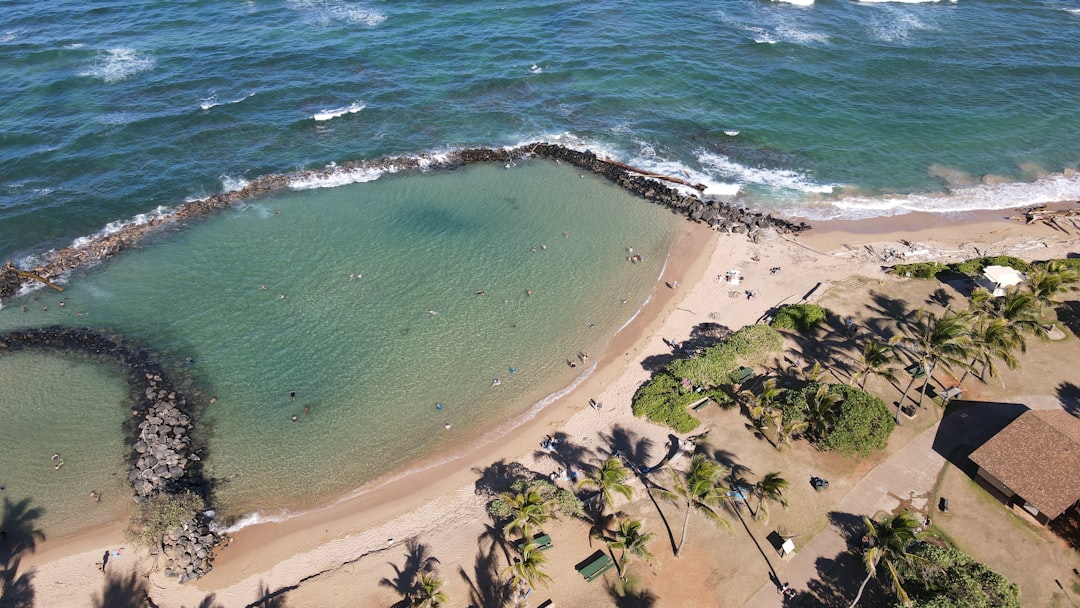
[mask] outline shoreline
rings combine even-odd
[[[686,325],[685,312],[701,318],[695,311],[701,293],[716,289],[708,274],[727,265],[748,264],[749,252],[761,252],[757,269],[769,268],[773,256],[791,255],[782,243],[759,245],[743,235],[721,234],[703,224],[687,222],[669,254],[667,268],[658,280],[652,297],[629,327],[615,336],[591,375],[577,387],[498,439],[436,466],[386,482],[360,494],[276,523],[254,524],[237,531],[217,559],[214,570],[204,578],[182,587],[163,581],[169,588],[152,593],[163,606],[197,603],[197,594],[220,593],[220,600],[249,598],[256,584],[271,590],[291,586],[361,558],[397,546],[407,537],[427,531],[449,513],[458,518],[464,513],[483,519],[483,500],[472,491],[479,469],[500,461],[527,461],[538,440],[546,434],[578,424],[583,415],[589,415],[587,399],[615,392],[620,403],[599,413],[600,423],[637,424],[620,399],[631,396],[636,378],[646,372],[634,366],[665,337],[671,326]],[[930,224],[890,230],[891,218],[818,223],[814,231],[783,239],[806,250],[806,258],[793,266],[803,274],[848,272],[857,256],[862,268],[881,271],[879,263],[859,245],[894,240],[940,241],[958,245],[957,257],[965,258],[1031,243],[1032,259],[1045,259],[1037,250],[1073,245],[1077,238],[1045,227],[1004,220],[1002,211],[987,211],[946,223],[933,213],[911,220],[939,220]],[[37,567],[42,580],[53,567],[57,573],[86,546],[122,543],[115,530],[100,530],[41,543],[38,552],[24,557],[25,567]],[[758,314],[749,306],[737,306],[730,313],[751,323]],[[679,281],[679,290],[667,289],[664,281]],[[668,430],[653,427],[654,435],[663,436]],[[393,536],[385,536],[386,530],[398,530]],[[768,306],[768,297],[757,307]]]

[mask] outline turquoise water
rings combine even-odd
[[[538,160],[513,167],[483,166],[425,176],[390,176],[378,181],[336,188],[289,192],[208,218],[81,275],[63,294],[39,291],[27,299],[27,313],[16,300],[0,311],[0,327],[62,323],[91,324],[152,345],[175,374],[192,378],[200,404],[216,395],[217,403],[206,406],[202,427],[208,438],[207,474],[217,480],[217,504],[225,515],[310,507],[461,442],[479,441],[514,422],[588,369],[567,365],[585,351],[594,363],[605,345],[649,296],[683,220],[661,207],[648,204],[591,175],[581,176],[572,168]],[[626,260],[629,247],[644,258],[637,265]],[[112,419],[98,429],[120,428]]]
[[[108,226],[238,186],[246,179],[360,160],[544,140],[592,150],[634,165],[700,182],[754,209],[813,218],[883,216],[912,210],[950,212],[1080,199],[1080,6],[1073,0],[878,3],[820,0],[811,8],[763,0],[718,3],[527,0],[516,2],[393,3],[382,0],[259,0],[180,3],[58,0],[6,2],[0,32],[0,256],[25,264]],[[60,323],[110,329],[153,347],[201,399],[220,398],[207,412],[208,465],[226,513],[307,507],[449,444],[511,420],[575,378],[565,360],[584,348],[598,351],[648,295],[678,227],[677,218],[568,168],[524,161],[514,168],[478,167],[451,173],[350,176],[378,181],[278,195],[171,230],[103,266],[72,276],[63,297],[42,291],[3,304],[0,328]],[[100,437],[118,437],[113,420],[88,421]],[[625,263],[630,245],[646,255],[643,265]],[[70,489],[69,506],[78,513],[83,489]]]
[[[60,0],[44,3],[6,2],[0,32],[0,258],[35,254],[96,231],[108,222],[215,192],[236,179],[354,160],[474,145],[504,145],[544,138],[591,146],[624,161],[720,184],[740,185],[748,205],[816,216],[882,215],[909,209],[936,211],[1021,205],[1048,199],[1080,198],[1078,179],[1059,174],[1078,165],[1080,149],[1080,5],[1073,0],[1008,0],[908,3],[874,3],[822,0],[809,8],[765,0],[736,0],[708,5],[682,0],[647,2],[529,0],[499,5],[477,1],[392,3],[381,0],[261,0],[181,3]],[[957,189],[990,175],[1023,187]]]
[[[128,389],[123,373],[109,365],[52,354],[22,352],[0,355],[0,463],[0,485],[4,486],[3,498],[16,503],[27,498],[32,500],[31,507],[42,508],[42,518],[33,523],[52,538],[115,519],[128,512],[133,504],[127,477],[127,450],[119,428],[130,415],[127,407]],[[100,502],[90,498],[90,491],[98,494]]]

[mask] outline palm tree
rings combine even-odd
[[[520,558],[504,570],[504,574],[509,574],[520,592],[524,587],[535,587],[538,583],[546,586],[553,579],[542,570],[548,561],[546,556],[535,543],[529,542],[522,546]]]
[[[505,525],[504,532],[507,536],[517,533],[521,534],[523,539],[530,537],[532,531],[554,517],[554,506],[552,502],[545,499],[535,488],[518,493],[504,493],[499,496],[509,507],[513,514],[513,519]]]
[[[906,337],[902,335],[893,338],[892,343],[899,343],[920,362],[925,375],[918,404],[921,408],[927,387],[937,366],[950,370],[955,366],[961,367],[965,365],[971,354],[974,345],[969,330],[970,313],[951,313],[947,311],[940,317],[921,308],[917,313],[910,335]],[[903,403],[911,384],[901,397],[900,403]]]
[[[860,363],[860,368],[851,378],[850,383],[853,387],[857,381],[863,390],[869,376],[877,376],[894,383],[897,381],[894,370],[890,365],[893,361],[892,349],[889,345],[870,338],[863,346]]]
[[[1008,289],[1003,297],[995,299],[994,306],[994,314],[1005,319],[1012,325],[1016,327],[1024,334],[1034,335],[1043,340],[1048,340],[1048,336],[1043,329],[1040,321],[1041,311],[1041,306],[1039,301],[1033,293],[1014,287]]]
[[[765,474],[752,488],[752,493],[758,497],[758,501],[757,510],[754,514],[755,519],[763,519],[767,524],[768,518],[768,501],[774,501],[787,508],[788,502],[784,493],[789,486],[789,482],[780,476],[779,472],[773,471]]]
[[[433,574],[425,572],[420,572],[418,576],[411,605],[412,608],[438,608],[445,603],[449,602],[449,597],[441,588],[444,581]]]
[[[642,533],[642,522],[638,520],[631,520],[625,517],[619,521],[619,525],[612,536],[602,538],[612,550],[620,549],[620,555],[616,563],[621,578],[625,581],[625,568],[628,564],[631,556],[636,556],[648,563],[652,563],[655,559],[646,546],[656,536],[650,532]]]
[[[774,406],[786,389],[778,387],[776,378],[768,378],[762,384],[760,392],[756,393],[749,389],[743,390],[740,394],[747,400],[748,414],[760,432],[773,446],[779,448],[778,444],[768,437],[766,431],[769,421],[775,422],[778,412]]]
[[[1010,369],[1019,367],[1019,361],[1013,352],[1018,349],[1022,352],[1026,352],[1026,345],[1019,328],[1003,318],[977,315],[973,319],[971,333],[974,348],[973,359],[966,367],[964,374],[960,380],[961,384],[977,363],[981,363],[982,367],[980,378],[984,380],[987,373],[992,377],[998,375],[993,361],[1000,360]],[[1004,389],[1004,380],[1001,385]]]
[[[598,490],[602,499],[602,504],[614,510],[614,495],[619,494],[630,500],[633,495],[633,488],[625,482],[632,477],[631,471],[624,466],[619,458],[611,456],[601,466],[589,470],[579,483],[580,487],[592,487]]]
[[[817,441],[823,439],[835,423],[837,417],[836,406],[842,398],[840,394],[831,391],[831,385],[823,383],[818,385],[817,389],[807,400],[806,420],[811,434]]]
[[[806,431],[809,427],[809,423],[805,420],[786,420],[782,411],[777,410],[774,416],[774,423],[776,427],[777,436],[775,446],[779,450],[783,444],[790,444],[794,437]]]
[[[1062,293],[1076,290],[1075,282],[1080,281],[1080,274],[1057,259],[1034,267],[1028,275],[1028,285],[1032,294],[1044,307],[1050,308],[1062,302],[1058,297]]]
[[[884,563],[889,571],[892,585],[902,603],[906,606],[911,604],[895,566],[900,562],[910,560],[914,558],[908,551],[909,546],[918,539],[918,533],[922,523],[920,514],[912,512],[905,512],[897,516],[888,516],[878,523],[864,516],[866,535],[865,539],[868,545],[863,554],[864,562],[868,572],[849,608],[854,608],[860,599],[866,585],[875,575],[880,564]]]
[[[685,542],[690,513],[696,511],[719,526],[730,528],[730,523],[717,513],[716,508],[724,500],[726,492],[721,483],[722,479],[728,472],[725,467],[709,459],[703,454],[695,454],[691,460],[689,469],[682,473],[671,470],[673,481],[673,490],[660,490],[662,497],[685,505],[685,514],[680,541],[675,550],[675,556],[678,557]]]

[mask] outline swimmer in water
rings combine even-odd
[[[443,425],[444,429],[449,430],[452,428],[452,425],[448,422]]]
[[[491,385],[492,387],[499,386],[501,383],[500,379],[496,378],[492,381]]]

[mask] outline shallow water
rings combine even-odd
[[[200,403],[219,397],[205,412],[202,429],[208,433],[207,474],[217,480],[216,503],[224,514],[314,506],[375,478],[463,442],[478,441],[570,383],[598,358],[605,343],[633,316],[656,283],[668,251],[684,219],[570,167],[537,160],[508,169],[492,164],[436,174],[394,175],[378,181],[335,188],[288,192],[204,219],[76,277],[63,294],[35,292],[25,314],[17,300],[0,312],[0,326],[70,323],[103,327],[151,346],[180,377],[191,376]],[[630,247],[643,261],[627,262]],[[593,354],[585,364],[577,358],[580,351]]]
[[[29,508],[42,510],[41,517],[31,523],[51,538],[111,520],[129,511],[133,503],[127,477],[127,456],[121,426],[129,416],[127,383],[123,372],[110,364],[55,354],[20,352],[0,355],[0,463],[0,484],[5,487],[2,498],[16,503],[29,498]],[[102,498],[98,503],[88,495],[94,491]],[[60,459],[51,459],[54,453],[59,453]]]

